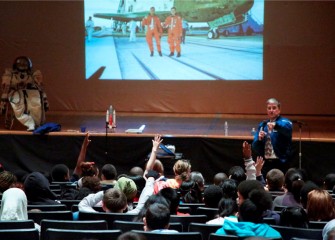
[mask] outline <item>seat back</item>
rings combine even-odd
[[[14,220],[10,221],[0,221],[0,229],[20,229],[35,228],[33,220]]]
[[[225,235],[212,233],[209,235],[209,239],[207,240],[234,240],[239,239],[239,237],[232,235]]]
[[[191,222],[204,223],[207,221],[207,216],[205,215],[189,215],[183,216],[175,215],[171,215],[170,218],[170,222],[178,222],[182,224],[183,226],[184,231],[187,231],[188,229],[188,227]]]
[[[324,227],[328,222],[326,221],[309,221],[309,224],[308,225],[310,229],[323,229]]]
[[[28,228],[30,229],[1,229],[0,232],[0,239],[7,240],[39,240],[39,233],[37,229],[33,228]]]
[[[125,232],[133,230],[144,230],[144,223],[142,222],[123,221],[119,220],[115,220],[113,224],[114,229],[119,229],[123,232]],[[169,229],[171,229],[175,230],[179,232],[183,232],[183,227],[181,223],[180,223],[174,222],[176,223],[170,223]]]
[[[298,238],[317,239],[322,239],[322,229],[312,229],[300,228],[286,227],[286,226],[270,225],[281,234],[283,240],[289,240],[292,238]]]
[[[40,224],[41,220],[44,219],[63,220],[73,220],[73,216],[71,211],[43,211],[39,212],[28,212],[28,219],[31,219],[36,223]]]
[[[46,238],[49,240],[77,240],[88,239],[103,240],[107,240],[116,239],[120,234],[121,236],[121,231],[119,230],[82,230],[60,229],[56,229],[50,228],[46,230]]]
[[[146,237],[146,240],[190,240],[202,240],[202,237],[200,233],[198,232],[189,232],[173,233],[169,233],[167,232],[161,233],[146,231],[132,230],[132,232],[135,232]]]
[[[107,222],[104,220],[83,221],[77,221],[57,220],[43,219],[40,224],[41,228],[41,233],[40,240],[47,240],[46,235],[46,230],[50,228],[58,229],[62,229],[83,230],[107,230]]]
[[[108,229],[114,229],[113,224],[115,220],[132,221],[137,214],[118,213],[114,213],[96,212],[79,212],[79,220],[106,220],[108,225]]]
[[[74,205],[78,205],[79,204],[81,200],[60,200],[61,204],[62,204],[66,205],[67,209],[68,210],[72,210],[72,206]]]
[[[42,211],[63,211],[67,210],[67,206],[64,204],[60,204],[58,205],[27,205],[27,207],[28,211],[34,209],[38,209]]]
[[[191,232],[200,232],[203,240],[208,240],[211,233],[215,233],[218,229],[222,227],[222,224],[215,224],[197,223],[191,222],[189,225],[188,231]]]
[[[196,209],[199,207],[205,207],[205,204],[203,203],[182,203],[178,206],[183,207],[190,207],[191,211],[190,215],[191,214],[196,214]]]
[[[207,221],[211,220],[217,217],[218,215],[218,208],[212,208],[202,207],[198,207],[196,210],[196,214],[199,215],[206,215],[207,217]]]

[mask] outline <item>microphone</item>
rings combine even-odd
[[[295,123],[299,125],[308,125],[306,123],[298,120],[293,120],[292,123]]]

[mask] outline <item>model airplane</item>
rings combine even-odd
[[[128,22],[132,20],[137,21],[141,21],[144,17],[148,15],[150,7],[154,6],[156,10],[156,14],[163,21],[170,13],[171,7],[176,7],[177,13],[187,21],[190,22],[207,22],[210,28],[208,34],[208,38],[218,38],[219,36],[218,27],[227,27],[243,23],[247,20],[247,13],[252,7],[254,3],[254,0],[159,0],[161,1],[153,0],[120,0],[117,12],[113,13],[96,13],[92,16],[99,18],[124,22]]]

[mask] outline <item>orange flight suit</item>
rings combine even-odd
[[[170,52],[173,53],[175,49],[179,54],[181,52],[181,48],[180,46],[182,34],[182,18],[179,16],[177,15],[173,16],[171,15],[167,17],[165,21],[164,26],[168,28],[168,42],[170,46]]]
[[[147,17],[142,20],[142,26],[147,26],[146,40],[149,46],[150,51],[153,52],[153,42],[152,37],[154,37],[156,41],[157,49],[158,52],[162,52],[161,51],[160,37],[163,31],[162,28],[160,19],[155,15],[154,16],[148,15]]]

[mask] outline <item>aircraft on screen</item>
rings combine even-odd
[[[190,22],[205,22],[209,24],[208,38],[212,39],[220,37],[218,29],[222,27],[228,27],[239,24],[247,21],[247,12],[251,9],[254,4],[254,0],[120,0],[116,12],[112,13],[111,12],[103,13],[94,13],[93,17],[124,22],[128,22],[132,20],[137,21],[141,21],[144,17],[148,15],[150,7],[155,7],[156,13],[162,20],[169,16],[171,7],[176,7],[177,13],[187,21]]]

